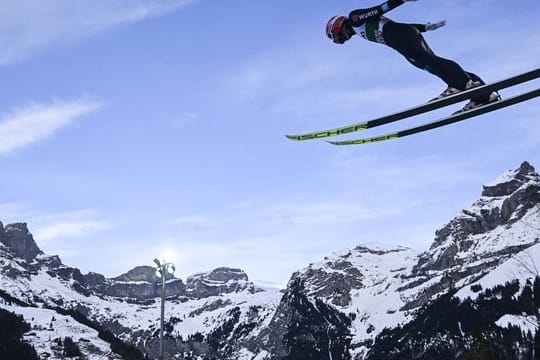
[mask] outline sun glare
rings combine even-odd
[[[164,262],[173,263],[176,259],[174,250],[170,248],[165,248],[160,254],[160,258],[158,258]]]

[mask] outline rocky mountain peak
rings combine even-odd
[[[220,267],[208,272],[198,273],[188,277],[186,285],[188,295],[197,298],[203,298],[211,296],[217,296],[223,293],[227,293],[238,292],[246,290],[252,293],[260,291],[249,280],[247,275],[243,270],[239,269],[224,267]]]
[[[352,295],[355,291],[376,287],[386,279],[393,276],[404,264],[408,264],[416,258],[416,252],[406,247],[374,243],[367,243],[358,246],[353,249],[336,252],[329,256],[325,257],[323,261],[311,264],[306,268],[293,274],[289,283],[300,281],[304,284],[308,295],[329,300],[334,305],[344,307],[348,306],[352,300]]]
[[[506,172],[493,182],[484,186],[481,198],[470,207],[461,211],[457,216],[441,229],[436,232],[436,238],[431,248],[432,250],[445,244],[450,240],[458,246],[454,251],[467,251],[472,245],[470,237],[488,232],[502,225],[507,225],[520,221],[530,209],[540,204],[540,177],[529,163],[525,162],[517,169]]]
[[[212,270],[208,275],[208,279],[214,281],[222,282],[235,281],[248,281],[248,276],[243,270],[239,269],[222,267]]]
[[[534,167],[525,161],[521,164],[519,168],[515,170],[510,170],[501,175],[500,177],[489,184],[485,184],[482,196],[487,197],[497,197],[508,196],[517,191],[520,187],[529,182],[535,182],[540,184],[540,176],[535,171]]]
[[[354,251],[358,254],[384,255],[392,253],[400,252],[409,250],[408,248],[401,246],[393,246],[386,244],[382,244],[374,242],[369,243],[365,243],[354,248]]]
[[[26,223],[17,223],[4,226],[0,221],[0,243],[3,251],[8,258],[16,258],[14,262],[7,262],[3,269],[0,263],[0,268],[13,279],[43,270],[49,275],[70,283],[74,290],[86,296],[93,294],[109,296],[116,298],[126,298],[132,301],[143,303],[161,296],[161,279],[156,276],[156,268],[152,266],[138,266],[125,273],[113,278],[109,278],[97,273],[81,274],[80,270],[63,265],[59,257],[45,255],[36,244],[32,235],[29,231]],[[188,285],[172,274],[166,274],[167,285],[166,290],[166,297],[182,298],[186,297],[198,299],[225,294],[246,291],[252,293],[263,291],[249,281],[247,274],[242,269],[220,267],[208,272],[196,274],[188,277]]]
[[[248,281],[248,276],[243,270],[239,269],[224,267],[220,267],[208,272],[203,272],[194,274],[188,277],[187,282],[188,285],[198,283],[196,282],[204,281],[209,283],[224,284],[230,281]]]
[[[523,162],[518,169],[505,172],[498,179],[484,186],[484,190],[481,197],[468,208],[461,210],[455,218],[442,228],[436,232],[436,236],[430,250],[421,255],[418,263],[413,270],[413,274],[420,276],[445,273],[450,274],[453,282],[457,282],[462,278],[487,271],[506,259],[513,253],[531,246],[540,241],[535,227],[529,224],[540,224],[540,177],[529,163]]]
[[[0,242],[6,246],[15,255],[26,260],[33,260],[37,255],[42,254],[42,252],[35,242],[32,235],[29,231],[26,223],[18,223],[6,225],[5,228],[0,222]]]
[[[114,278],[108,280],[106,285],[103,289],[102,292],[108,295],[116,297],[126,297],[143,301],[149,299],[155,298],[160,296],[160,280],[156,275],[156,268],[152,266],[137,266],[126,273]],[[174,275],[166,274],[167,285],[166,290],[166,296],[171,296],[176,297],[181,296],[185,296],[185,285],[182,280],[174,277]],[[92,273],[91,281],[98,282],[103,281],[103,277]]]
[[[155,273],[157,268],[150,266],[138,266],[127,272],[111,280],[123,282],[142,282],[157,283],[158,279]],[[166,278],[173,278],[168,273]]]

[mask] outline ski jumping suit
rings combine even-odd
[[[467,82],[471,80],[486,84],[483,80],[474,73],[467,72],[458,64],[454,61],[437,56],[428,45],[421,33],[426,31],[426,25],[418,24],[408,24],[395,22],[381,15],[405,3],[401,0],[390,0],[380,5],[370,8],[353,10],[348,17],[348,23],[357,34],[368,40],[386,45],[396,50],[415,66],[436,75],[449,86],[461,90],[465,90]],[[485,96],[472,101],[485,101]]]

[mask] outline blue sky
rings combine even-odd
[[[38,244],[47,254],[59,254],[66,264],[114,277],[137,265],[151,264],[154,257],[171,256],[180,277],[221,266],[241,267],[257,283],[282,286],[294,271],[334,251],[368,242],[398,244],[427,250],[439,228],[480,195],[482,185],[526,160],[540,169],[539,99],[458,124],[389,143],[335,148],[323,142],[293,143],[284,134],[323,129],[365,120],[416,105],[435,96],[446,87],[440,80],[415,68],[389,48],[357,38],[340,47],[329,42],[323,30],[330,16],[378,3],[363,1],[319,2],[307,1],[117,0],[7,1],[0,11],[0,74],[3,89],[0,103],[0,222],[27,222]],[[493,0],[420,1],[405,4],[387,15],[396,21],[420,23],[447,19],[447,26],[424,35],[437,54],[453,59],[490,82],[539,67],[540,52],[539,2],[535,0],[516,2]],[[364,133],[374,135],[441,118],[456,108],[451,107]],[[504,97],[538,86],[538,81],[501,92]]]

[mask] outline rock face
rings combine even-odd
[[[150,266],[139,266],[134,268],[126,273],[112,279],[121,282],[147,282],[156,283],[159,279],[155,273],[157,268]]]
[[[194,298],[204,298],[212,296],[216,296],[223,294],[244,291],[244,290],[253,293],[261,291],[255,287],[253,283],[249,282],[247,274],[243,270],[233,268],[221,267],[205,273],[198,273],[187,277],[186,290],[188,296]]]
[[[481,197],[468,208],[462,210],[446,225],[436,232],[435,239],[429,251],[421,254],[410,276],[429,285],[423,288],[424,299],[409,303],[409,308],[423,305],[432,297],[444,290],[452,289],[457,284],[472,281],[482,276],[511,257],[511,256],[540,242],[539,230],[527,225],[528,222],[540,223],[539,213],[540,207],[540,176],[529,163],[523,162],[517,170],[508,171],[489,184],[484,185]],[[430,284],[437,276],[441,278],[438,282]]]
[[[484,259],[504,253],[509,243],[502,241],[486,241],[485,234],[503,226],[509,227],[521,221],[528,212],[540,203],[540,177],[529,163],[525,162],[516,170],[507,172],[491,184],[484,186],[482,197],[469,208],[463,210],[451,221],[441,229],[437,231],[435,240],[431,247],[430,251],[423,256],[415,270],[418,273],[434,270],[449,270],[456,266],[462,266],[467,262],[469,257],[463,255],[472,252],[481,255]],[[524,237],[524,241],[513,241],[511,245],[519,247],[530,246],[529,239]]]
[[[502,197],[511,195],[517,191],[521,187],[525,184],[530,182],[537,183],[538,181],[538,175],[532,165],[527,162],[523,162],[517,170],[511,170],[501,175],[499,179],[495,180],[492,184],[485,184],[483,187],[484,189],[482,193],[482,197]]]
[[[133,298],[139,300],[144,300],[156,298],[161,296],[161,279],[156,276],[156,269],[151,266],[138,266],[128,272],[117,277],[109,280],[104,292],[108,295],[116,297],[124,297]],[[171,275],[166,274],[166,291],[165,295],[168,297],[175,296],[186,296],[186,289],[182,280],[175,278]]]
[[[290,282],[268,327],[263,330],[259,336],[261,342],[271,355],[270,359],[335,359],[350,360],[351,356],[349,350],[351,343],[351,335],[350,331],[351,321],[349,316],[339,311],[319,298],[310,299],[306,292],[305,283],[299,278],[294,278]]]
[[[357,291],[374,285],[384,281],[389,277],[395,274],[404,263],[403,259],[416,259],[416,253],[410,249],[403,247],[392,247],[374,243],[359,246],[352,250],[346,250],[325,258],[323,262],[311,264],[307,268],[292,275],[292,281],[301,281],[306,287],[309,296],[327,299],[336,306],[346,307],[351,303],[353,294]],[[400,265],[394,269],[396,263]]]
[[[4,228],[1,222],[0,224],[0,242],[6,246],[16,255],[27,260],[32,260],[38,255],[42,253],[36,244],[31,233],[29,231],[26,223],[17,223],[8,225]]]

